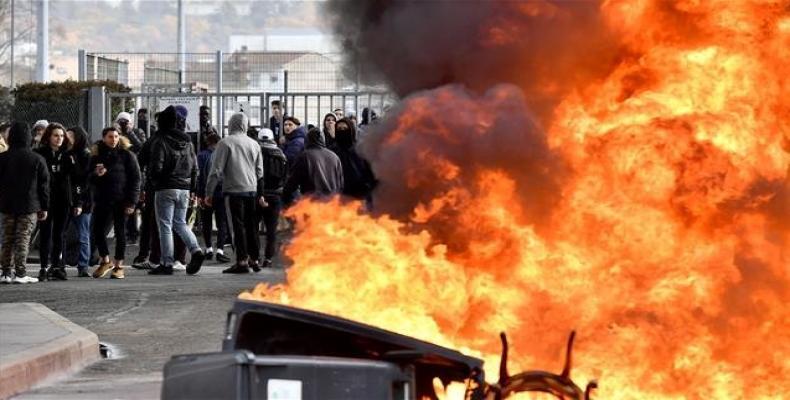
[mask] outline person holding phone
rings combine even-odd
[[[130,144],[115,127],[107,127],[102,132],[102,140],[93,146],[91,150],[92,155],[89,168],[93,187],[94,203],[92,230],[92,239],[96,244],[100,258],[100,265],[93,273],[93,278],[102,278],[112,269],[111,279],[124,279],[123,263],[126,244],[126,235],[125,230],[127,217],[132,214],[139,197],[141,180],[139,167],[135,155],[129,151]],[[113,224],[115,235],[115,249],[114,262],[110,261],[108,245],[104,230],[111,220]]]

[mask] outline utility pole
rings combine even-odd
[[[48,24],[49,16],[49,0],[38,0],[39,4],[38,12],[37,31],[37,63],[36,80],[40,82],[47,82],[49,79],[49,56],[48,58],[49,40]]]
[[[14,80],[14,76],[15,44],[15,0],[10,0],[10,21],[11,25],[10,48],[10,59],[11,63],[10,68],[10,89],[13,90],[15,82]]]
[[[185,84],[185,73],[186,69],[185,60],[185,49],[186,45],[185,40],[185,13],[183,0],[177,0],[178,16],[178,34],[177,32],[178,37],[177,48],[178,54],[179,76],[179,84]]]

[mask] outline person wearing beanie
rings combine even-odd
[[[126,112],[122,112],[117,115],[115,122],[119,129],[120,136],[127,138],[131,146],[130,150],[136,155],[138,155],[142,147],[144,139],[140,134],[142,132],[137,132],[132,125],[132,117],[130,113]]]
[[[0,283],[36,283],[38,279],[27,276],[25,265],[29,249],[30,238],[37,221],[46,220],[49,206],[50,176],[44,158],[32,151],[30,147],[32,136],[27,124],[17,122],[12,124],[9,134],[9,150],[0,154],[0,189],[0,224],[3,228],[2,243],[0,247],[0,265],[2,272]],[[14,266],[14,277],[11,276],[11,266]]]
[[[264,167],[261,149],[257,141],[247,136],[248,120],[244,113],[235,113],[229,120],[229,135],[220,141],[213,156],[206,185],[206,193],[213,193],[220,180],[226,205],[230,213],[232,230],[236,254],[236,263],[222,273],[248,273],[250,267],[256,272],[260,270],[259,261],[260,256],[257,221],[257,206],[265,207],[266,203],[264,197]],[[207,205],[212,206],[213,200],[207,196]]]
[[[264,199],[267,206],[258,208],[259,214],[259,220],[263,220],[265,231],[266,242],[262,267],[270,269],[273,265],[273,259],[276,255],[277,227],[282,207],[282,199],[283,189],[287,175],[287,160],[283,152],[276,144],[274,134],[270,129],[264,129],[259,132],[259,136],[264,168]]]
[[[37,120],[33,127],[33,137],[31,143],[32,149],[37,149],[40,144],[41,138],[43,135],[45,130],[50,123],[46,120]]]
[[[181,128],[182,115],[177,112],[176,107],[168,106],[160,115],[159,121],[160,137],[151,147],[150,172],[151,185],[154,191],[154,201],[159,231],[161,255],[161,264],[148,273],[152,275],[172,275],[174,262],[173,231],[183,240],[191,254],[191,258],[186,268],[187,274],[192,275],[199,271],[204,260],[204,254],[197,241],[196,237],[186,222],[187,210],[196,190],[198,168],[195,152],[190,138]]]

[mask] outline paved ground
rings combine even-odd
[[[147,276],[145,272],[128,268],[125,280],[81,278],[72,277],[66,282],[49,282],[27,285],[0,285],[0,302],[40,302],[75,323],[96,333],[100,341],[111,345],[117,358],[103,360],[64,381],[15,397],[21,399],[153,399],[159,397],[163,365],[172,355],[216,351],[220,350],[226,315],[237,295],[261,282],[280,283],[284,278],[284,270],[280,268],[247,275],[222,275],[221,270],[228,266],[209,261],[197,276],[187,276],[183,271],[171,276]],[[28,271],[38,271],[31,264]],[[71,268],[69,274],[76,275]]]

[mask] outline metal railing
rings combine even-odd
[[[271,100],[282,100],[286,113],[301,120],[304,125],[311,124],[320,127],[325,114],[330,113],[337,108],[342,108],[345,112],[352,111],[358,116],[366,106],[373,109],[379,114],[398,100],[390,93],[385,91],[366,91],[362,92],[280,92],[260,93],[238,92],[222,92],[218,93],[208,92],[189,93],[173,92],[149,93],[106,93],[105,126],[114,121],[113,110],[121,110],[134,113],[141,108],[149,109],[149,122],[156,111],[160,111],[164,100],[175,98],[199,99],[195,103],[211,107],[212,121],[222,136],[226,133],[228,117],[242,108],[250,121],[251,126],[262,127],[268,125]]]

